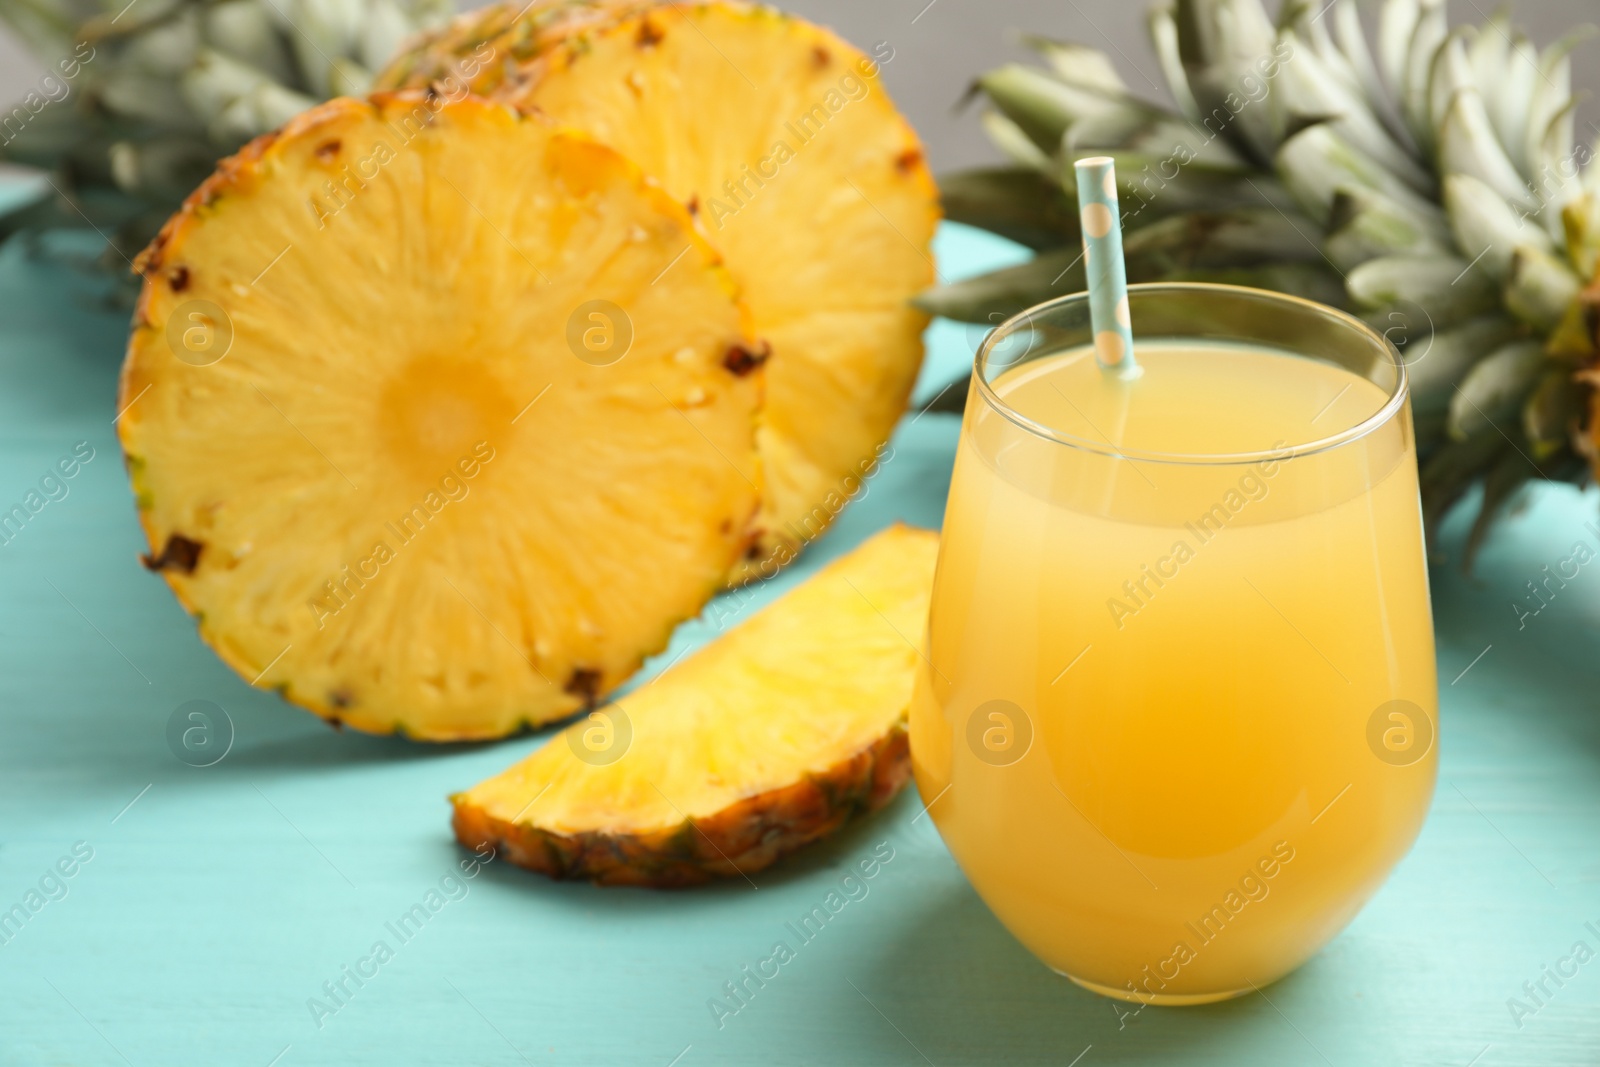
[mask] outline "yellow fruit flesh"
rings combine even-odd
[[[660,677],[577,723],[520,763],[455,798],[458,808],[472,808],[489,820],[563,834],[646,835],[679,827],[687,820],[706,823],[748,798],[780,791],[811,776],[820,776],[902,728],[925,627],[938,540],[932,532],[896,527],[882,533]],[[596,763],[594,740],[616,744],[624,729],[632,732],[624,753],[607,763]],[[589,741],[583,734],[596,728],[615,732]]]
[[[490,737],[568,714],[618,683],[704,603],[745,543],[760,481],[752,437],[761,376],[730,373],[726,355],[751,343],[728,280],[682,210],[611,150],[478,100],[428,108],[419,97],[330,102],[242,154],[196,195],[147,254],[148,278],[124,373],[121,432],[154,553],[176,535],[204,545],[192,574],[169,566],[164,574],[201,622],[201,634],[244,676],[360,729],[439,739]],[[580,359],[567,340],[575,309],[595,298],[614,302],[631,322],[631,348],[608,366]],[[233,337],[224,357],[203,367],[176,357],[168,319],[188,322],[199,300],[217,306]]]
[[[767,572],[824,529],[858,488],[902,412],[920,363],[925,319],[907,300],[934,280],[929,244],[937,219],[937,195],[915,135],[888,99],[877,64],[828,31],[774,11],[732,3],[611,5],[636,10],[597,30],[566,8],[537,7],[527,19],[561,17],[543,31],[554,40],[571,32],[573,40],[508,76],[505,60],[540,53],[514,31],[485,45],[494,57],[477,80],[480,88],[584,130],[638,163],[676,197],[698,207],[702,228],[725,258],[752,312],[757,335],[773,349],[759,444],[767,479],[761,548],[740,573]],[[440,78],[442,55],[468,56],[501,20],[477,15],[479,31],[446,30],[432,58],[404,57],[389,79],[416,85]]]

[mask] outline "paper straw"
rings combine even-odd
[[[1120,222],[1120,211],[1113,158],[1101,156],[1077,160],[1075,166],[1084,250],[1085,270],[1097,360],[1103,370],[1130,379],[1142,373],[1134,354]]]

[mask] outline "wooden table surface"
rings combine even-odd
[[[1547,488],[1494,540],[1469,578],[1448,560],[1433,567],[1442,691],[1441,773],[1432,811],[1416,847],[1352,926],[1300,971],[1256,996],[1200,1009],[1148,1009],[1131,1018],[1044,969],[1001,928],[971,891],[909,792],[887,810],[757,878],[675,894],[558,884],[495,863],[460,883],[445,798],[544,743],[547,733],[484,746],[436,747],[338,732],[233,676],[201,643],[166,587],[134,561],[142,545],[113,432],[114,382],[127,319],[102,305],[91,280],[10,247],[0,254],[0,511],[23,498],[79,442],[94,455],[0,553],[0,907],[38,905],[0,947],[0,1065],[91,1065],[592,1064],[959,1064],[1588,1065],[1600,1064],[1600,957],[1583,965],[1521,1019],[1507,1005],[1581,942],[1600,953],[1600,559],[1587,565],[1541,613],[1521,619],[1512,606],[1544,566],[1572,556],[1576,541],[1600,552],[1595,494]],[[759,595],[768,598],[894,519],[939,525],[956,431],[955,419],[928,415],[901,425],[893,457],[825,540]],[[706,1004],[836,885],[848,865],[884,847],[894,855],[869,886],[735,1015],[717,1020]],[[191,699],[220,704],[233,723],[232,749],[213,767],[186,766],[168,749],[168,719]],[[1003,242],[948,226],[938,248],[947,277],[1016,256]],[[307,1005],[382,940],[393,954],[331,1013]],[[971,355],[969,330],[936,324],[923,394]],[[442,886],[446,904],[404,942],[387,925]],[[666,657],[705,639],[699,623],[681,631]],[[1446,553],[1460,546],[1460,514],[1443,540]]]

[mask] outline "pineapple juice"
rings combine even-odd
[[[938,829],[975,888],[1009,930],[1053,968],[1102,993],[1152,1003],[1197,1003],[1246,992],[1300,965],[1351,919],[1419,832],[1435,776],[1435,667],[1410,416],[1402,410],[1359,438],[1317,451],[1314,442],[1377,414],[1389,398],[1378,386],[1340,367],[1259,347],[1177,341],[1140,344],[1141,379],[1125,384],[1102,374],[1088,349],[1045,356],[999,375],[993,390],[1014,415],[1079,442],[1066,444],[1019,424],[975,389],[966,416],[946,517],[924,665],[910,716],[916,781]]]

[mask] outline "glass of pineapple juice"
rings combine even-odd
[[[955,465],[930,616],[928,649],[910,712],[915,779],[933,822],[973,885],[1002,923],[1047,965],[1093,991],[1141,1003],[1198,1004],[1242,994],[1292,971],[1348,923],[1418,834],[1436,775],[1437,689],[1415,453],[1404,366],[1392,345],[1355,318],[1307,300],[1231,286],[1169,284],[1130,287],[1140,379],[1125,382],[1097,368],[1085,295],[1049,302],[999,326],[979,350]]]

